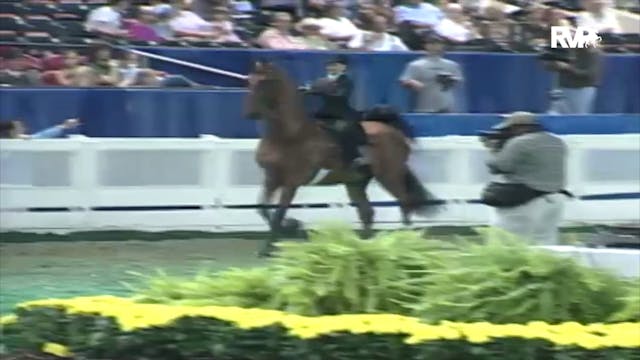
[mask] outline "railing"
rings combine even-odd
[[[123,138],[95,138],[75,137],[65,140],[1,141],[0,201],[2,230],[73,231],[115,228],[145,230],[188,229],[214,231],[245,230],[263,230],[267,228],[254,209],[260,188],[262,173],[253,160],[257,140],[222,139],[212,136],[203,136],[195,139]],[[568,188],[579,197],[567,203],[565,219],[568,223],[608,223],[637,221],[640,208],[640,134],[619,135],[563,135],[569,146]],[[491,218],[491,209],[474,202],[490,177],[484,165],[487,154],[475,137],[450,136],[437,138],[422,138],[417,142],[410,164],[429,190],[449,202],[445,211],[433,218],[415,220],[431,224],[454,224],[459,225],[486,224]],[[339,219],[357,223],[357,218],[342,187],[306,187],[299,192],[290,215],[310,223]],[[376,221],[380,227],[397,227],[400,217],[394,199],[374,183],[369,187],[369,196],[376,206]]]

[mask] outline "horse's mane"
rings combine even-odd
[[[280,129],[283,133],[282,135],[289,137],[297,135],[303,129],[305,124],[308,124],[304,107],[304,103],[295,83],[289,76],[286,71],[275,65],[271,64],[269,67],[268,76],[267,78],[275,82],[274,90],[277,101],[274,105],[273,119],[268,119],[268,121],[277,121]]]

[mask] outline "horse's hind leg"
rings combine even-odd
[[[362,183],[346,184],[347,193],[350,199],[356,206],[359,217],[362,223],[364,232],[363,237],[367,238],[371,237],[373,233],[372,228],[374,216],[374,211],[366,192],[366,188],[368,181]]]

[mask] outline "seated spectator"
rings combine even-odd
[[[270,49],[307,49],[307,46],[303,40],[290,34],[291,24],[291,17],[288,13],[280,12],[274,14],[271,19],[270,27],[262,32],[256,41],[257,44],[263,48]]]
[[[175,32],[171,26],[170,22],[174,14],[174,9],[170,6],[156,6],[158,7],[153,7],[151,11],[154,15],[156,20],[151,26],[154,30],[157,35],[166,40],[175,39]]]
[[[360,19],[367,19],[372,20],[373,16],[379,15],[385,17],[389,23],[394,23],[395,16],[392,4],[393,2],[389,0],[358,0],[358,10]],[[366,21],[363,23],[367,23]]]
[[[119,71],[118,62],[112,58],[112,53],[110,47],[106,44],[98,44],[93,47],[89,57],[89,71],[91,75],[93,85],[102,86],[115,86],[118,84],[120,76]]]
[[[348,17],[345,16],[345,9],[341,4],[334,2],[326,5],[325,10],[324,17],[319,19],[319,23],[322,27],[320,32],[331,40],[335,40],[348,41],[361,32]]]
[[[81,124],[78,119],[68,119],[60,124],[49,128],[31,135],[26,135],[27,129],[23,122],[18,120],[5,122],[0,122],[0,138],[9,139],[37,139],[54,138],[63,136],[66,131],[77,127]]]
[[[421,0],[407,0],[407,3],[403,5],[399,5],[394,8],[396,24],[408,23],[414,27],[419,28],[431,28],[437,25],[444,17],[442,11],[437,7],[429,3],[424,2]]]
[[[450,3],[444,8],[445,10],[446,17],[435,26],[434,30],[435,32],[449,41],[454,42],[463,43],[476,38],[479,36],[476,31],[473,25],[466,17],[463,9],[461,5],[454,3]]]
[[[110,0],[107,4],[91,11],[88,15],[85,25],[86,31],[95,32],[112,36],[123,37],[128,36],[128,31],[123,29],[122,14],[129,8],[129,0]]]
[[[482,37],[490,40],[494,43],[502,47],[506,47],[509,43],[512,23],[509,19],[502,6],[496,4],[485,9],[485,17],[487,20],[482,23],[481,33]]]
[[[604,0],[583,0],[583,6],[586,11],[582,12],[577,18],[577,25],[581,27],[586,27],[594,30],[599,33],[612,33],[614,34],[622,32],[615,14],[612,10],[608,1]]]
[[[154,26],[158,21],[152,9],[140,7],[138,11],[138,15],[136,20],[129,21],[126,26],[130,39],[135,40],[160,42],[166,39],[159,35]]]
[[[169,24],[177,37],[196,38],[204,38],[213,39],[217,37],[218,35],[211,23],[205,20],[192,11],[190,9],[190,5],[182,1],[180,10],[172,7],[172,15],[169,21]]]
[[[50,64],[50,70],[46,71],[42,76],[42,82],[47,85],[62,86],[80,86],[80,79],[83,66],[81,64],[81,58],[75,49],[65,51],[61,66],[59,68],[53,63],[57,60],[56,57],[50,57],[44,61],[50,60],[52,64]]]
[[[338,48],[336,44],[328,40],[321,32],[322,25],[316,19],[310,18],[306,18],[299,22],[296,26],[296,30],[302,34],[303,34],[302,41],[306,44],[308,49],[319,50],[334,50]]]
[[[27,56],[20,49],[14,48],[8,51],[2,62],[2,68],[0,71],[0,85],[9,86],[36,86],[40,84],[39,62],[33,61],[34,60]]]
[[[134,83],[137,78],[139,73],[142,71],[148,70],[140,57],[135,53],[131,52],[127,52],[123,59],[120,63],[119,70],[119,82],[118,86],[123,87],[127,87]]]
[[[387,32],[388,28],[387,18],[376,14],[372,20],[371,27],[371,31],[362,31],[351,40],[348,45],[349,48],[365,51],[407,51],[408,49],[401,39],[396,36],[392,35]]]
[[[443,14],[441,10],[432,4],[422,2],[422,0],[406,0],[406,4],[394,7],[395,18],[395,22],[398,26],[398,31],[400,36],[404,43],[412,49],[421,49],[423,40],[422,34],[426,30],[430,29],[437,25],[443,18]]]
[[[215,41],[222,43],[245,43],[238,36],[234,31],[234,24],[232,20],[231,15],[228,9],[224,7],[217,7],[212,10],[213,11],[213,15],[211,23],[213,27],[218,34]]]

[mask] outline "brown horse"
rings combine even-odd
[[[407,165],[410,149],[408,140],[400,130],[380,122],[361,122],[371,146],[371,162],[366,171],[351,170],[341,159],[339,147],[330,135],[316,122],[308,121],[304,110],[302,96],[284,71],[270,63],[259,63],[249,78],[249,94],[246,100],[246,115],[250,118],[261,118],[265,123],[265,129],[257,150],[256,161],[265,173],[260,213],[270,226],[272,236],[265,243],[260,255],[268,255],[273,249],[273,244],[284,229],[283,224],[287,210],[291,204],[298,188],[304,185],[326,185],[345,184],[350,200],[356,205],[359,217],[362,222],[366,236],[371,235],[374,213],[366,192],[369,183],[373,177],[399,201],[404,224],[410,224],[410,214],[415,213],[425,214],[435,208],[433,198],[423,187]],[[273,215],[268,211],[276,190],[282,190],[278,205]]]

